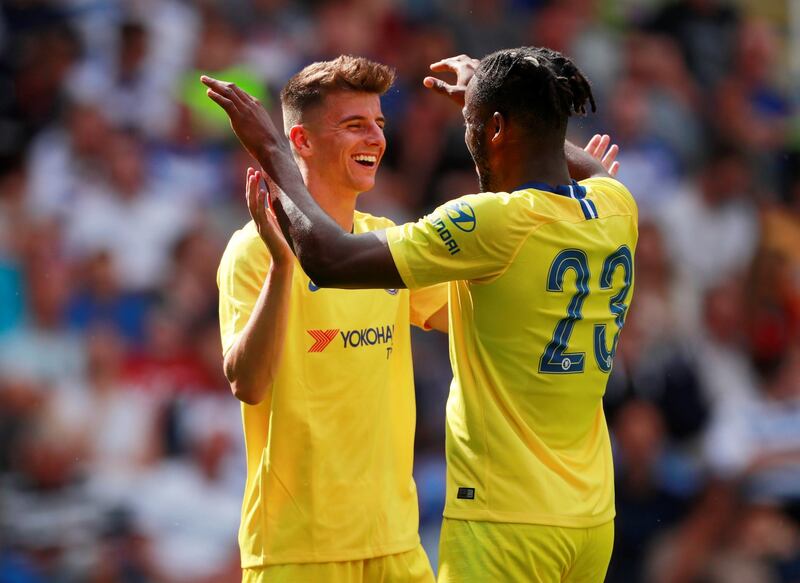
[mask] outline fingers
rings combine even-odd
[[[245,91],[238,87],[235,83],[222,81],[204,75],[200,77],[201,82],[208,87],[207,95],[227,111],[231,108],[246,103],[256,103],[255,99]]]
[[[427,88],[433,90],[433,91],[442,95],[450,96],[455,88],[451,85],[441,80],[431,76],[423,78],[423,85]]]
[[[265,206],[267,194],[265,190],[260,186],[261,182],[262,174],[260,171],[255,171],[253,177],[253,187],[255,211],[256,215],[255,218],[258,223],[263,225],[267,215]]]
[[[272,212],[267,212],[266,205],[267,193],[265,189],[258,187],[257,190],[256,203],[258,211],[259,219],[262,224],[268,222]]]
[[[602,159],[601,162],[606,169],[610,169],[611,165],[615,162],[619,149],[618,145],[614,144],[608,149],[608,151]]]
[[[608,147],[610,140],[610,136],[606,135],[595,134],[589,141],[584,149],[585,151],[597,159],[600,160]]]
[[[595,134],[588,142],[584,149],[586,152],[596,158],[596,151],[601,138],[600,134]]]
[[[233,83],[228,84],[230,90],[234,96],[238,99],[240,103],[259,104],[258,100],[251,95],[246,91],[237,85]]]
[[[248,208],[251,218],[255,221],[257,225],[262,225],[267,213],[265,211],[265,203],[267,195],[266,191],[260,187],[261,172],[254,170],[251,166],[247,173],[247,191],[246,195]]]
[[[600,162],[604,168],[612,177],[616,176],[620,168],[620,164],[616,159],[619,152],[619,146],[615,144],[610,144],[611,139],[609,135],[594,134],[583,150],[585,151]]]
[[[283,238],[282,232],[278,223],[277,218],[274,213],[270,209],[270,212],[265,213],[265,221],[274,232]]]
[[[236,108],[231,100],[218,93],[211,89],[207,89],[207,96],[219,105],[228,113],[236,111]]]
[[[446,58],[431,64],[430,69],[436,72],[456,72],[459,67],[468,67],[477,68],[480,61],[472,58],[465,54],[462,54],[457,56]]]
[[[619,170],[620,164],[616,160],[619,150],[619,146],[615,144],[610,145],[611,139],[609,135],[605,135],[595,134],[589,141],[584,149],[588,153],[601,162],[602,165],[611,176],[615,176]]]
[[[264,240],[274,257],[279,251],[287,245],[276,216],[271,207],[267,210],[267,205],[269,198],[267,190],[263,188],[258,188],[257,202],[258,214],[259,218],[257,224],[260,234]],[[258,182],[262,177],[266,180],[267,174],[260,172],[256,172],[256,177]]]
[[[273,204],[277,199],[279,188],[270,175],[262,170],[261,172],[261,176],[266,187],[266,203],[270,213],[274,214],[274,209]]]
[[[225,84],[224,82],[210,77],[203,74],[200,78],[201,82],[208,87],[218,93],[223,93],[224,91]]]
[[[203,75],[200,78],[201,82],[214,92],[220,95],[230,99],[237,95],[235,83],[226,82]]]
[[[271,176],[267,173],[262,171],[261,174],[265,184],[270,194],[277,196],[277,184],[273,180]]]
[[[603,134],[599,142],[595,156],[596,157],[600,158],[606,150],[610,143],[610,136],[606,134]]]
[[[251,166],[247,172],[246,199],[249,213],[252,219],[258,223],[258,213],[256,201],[257,197],[258,180],[256,171]]]
[[[456,72],[456,68],[450,60],[451,59],[446,59],[430,64],[430,70],[436,72]]]

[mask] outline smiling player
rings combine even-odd
[[[446,285],[415,291],[388,289],[352,291],[321,289],[304,273],[264,206],[265,192],[259,189],[260,173],[250,169],[247,178],[247,205],[253,220],[232,236],[219,267],[220,315],[225,370],[233,391],[241,401],[248,470],[239,537],[244,582],[433,582],[432,570],[418,537],[418,501],[412,476],[415,411],[409,324],[446,330]],[[362,58],[343,57],[310,65],[291,78],[281,93],[285,130],[305,184],[323,210],[346,232],[360,233],[386,228],[393,222],[354,210],[358,194],[371,189],[386,146],[380,96],[390,87],[394,76],[389,68]]]

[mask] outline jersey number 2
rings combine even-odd
[[[558,374],[581,373],[585,367],[585,352],[567,352],[569,340],[576,322],[582,319],[582,306],[589,293],[590,272],[586,252],[575,249],[566,249],[557,255],[550,268],[547,280],[547,290],[551,292],[563,292],[563,283],[566,272],[572,269],[575,273],[576,291],[568,304],[566,316],[557,323],[551,340],[544,349],[540,359],[539,373]],[[633,268],[632,254],[629,248],[623,245],[605,259],[600,277],[600,289],[611,289],[614,273],[619,268],[623,268],[623,287],[609,300],[609,309],[615,318],[616,330],[610,351],[606,345],[606,324],[596,324],[594,328],[594,349],[595,359],[600,369],[605,372],[610,371],[620,334],[628,307],[625,302],[631,285]]]

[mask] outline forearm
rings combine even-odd
[[[307,275],[314,281],[325,279],[326,268],[339,262],[342,256],[346,255],[347,235],[337,223],[327,215],[309,193],[293,157],[288,143],[283,141],[270,144],[266,144],[259,153],[258,160],[262,166],[279,188],[275,195],[277,199],[272,204],[282,230]]]
[[[355,235],[346,232],[324,212],[307,190],[287,143],[276,143],[263,147],[257,159],[279,188],[273,205],[277,219],[285,236],[292,244],[293,250],[305,272],[316,284],[323,287],[360,288],[396,288],[405,286],[396,269],[384,238],[374,233]]]
[[[578,181],[584,180],[596,176],[608,176],[607,172],[600,161],[580,147],[567,140],[565,142],[564,149],[570,176],[574,179]]]
[[[233,394],[240,400],[249,404],[258,404],[268,396],[275,378],[283,350],[288,319],[293,269],[292,262],[285,266],[277,266],[273,263],[247,324],[226,356],[224,364],[225,373],[230,383]]]

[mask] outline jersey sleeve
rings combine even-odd
[[[448,285],[444,283],[434,285],[417,289],[410,290],[410,320],[412,324],[426,330],[430,330],[430,326],[426,324],[430,318],[443,307],[448,303]]]
[[[271,259],[264,243],[259,237],[246,236],[245,231],[239,231],[233,236],[224,253],[217,274],[217,281],[219,289],[219,317],[223,356],[226,355],[247,323],[255,305],[268,272]]]
[[[468,195],[444,204],[426,217],[414,223],[408,223],[387,229],[386,236],[393,259],[406,286],[413,289],[447,281],[464,280],[489,280],[505,271],[509,260],[518,247],[522,233],[511,221],[510,198],[504,193],[483,193],[474,195]]]

